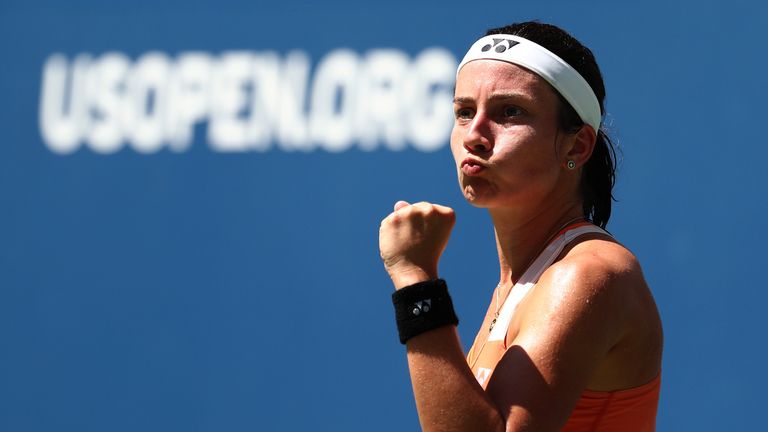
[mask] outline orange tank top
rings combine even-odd
[[[607,432],[611,431],[634,432],[654,431],[656,414],[660,390],[660,375],[645,385],[630,389],[608,392],[584,390],[562,431],[572,432],[591,431]],[[586,234],[595,233],[607,234],[603,229],[588,223],[580,223],[562,230],[529,267],[512,289],[500,309],[495,323],[490,332],[483,329],[479,332],[467,356],[468,363],[475,377],[482,387],[486,388],[488,381],[496,366],[508,349],[507,332],[517,305],[535,286],[539,278],[561,253],[565,247],[578,237]]]

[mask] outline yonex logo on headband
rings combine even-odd
[[[561,58],[545,48],[531,41],[515,35],[497,34],[481,38],[472,45],[457,69],[457,79],[459,72],[464,65],[472,61],[485,59],[498,60],[518,65],[527,69],[543,78],[562,95],[573,108],[584,122],[592,127],[596,133],[599,129],[602,115],[599,102],[592,89],[580,74]]]
[[[509,39],[503,39],[493,38],[493,45],[489,44],[485,45],[481,50],[483,52],[488,52],[491,48],[495,48],[495,52],[499,53],[503,53],[508,49],[514,46],[519,44],[519,42]],[[508,44],[503,46],[502,42],[506,42]]]

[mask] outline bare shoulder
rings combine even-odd
[[[625,247],[609,237],[600,235],[591,235],[580,238],[562,253],[560,259],[546,270],[540,279],[537,289],[541,294],[550,296],[554,294],[556,298],[567,298],[588,304],[598,300],[609,303],[618,302],[613,306],[622,309],[627,304],[623,301],[639,292],[648,291],[638,259]]]
[[[660,367],[662,344],[662,327],[657,308],[636,256],[625,247],[610,237],[599,235],[591,235],[579,239],[562,254],[559,260],[544,273],[532,294],[531,303],[525,308],[529,319],[536,321],[536,316],[547,316],[545,325],[563,328],[563,336],[580,333],[594,342],[593,348],[600,359],[593,375],[589,380],[588,388],[603,390],[627,388],[647,382],[658,374]]]

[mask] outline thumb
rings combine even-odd
[[[401,201],[396,202],[394,206],[394,211],[398,211],[399,210],[410,205],[408,202],[400,200]]]

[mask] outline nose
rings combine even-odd
[[[480,111],[478,111],[472,120],[466,132],[467,132],[464,138],[463,146],[471,153],[484,153],[490,151],[493,146],[488,119],[484,113]]]

